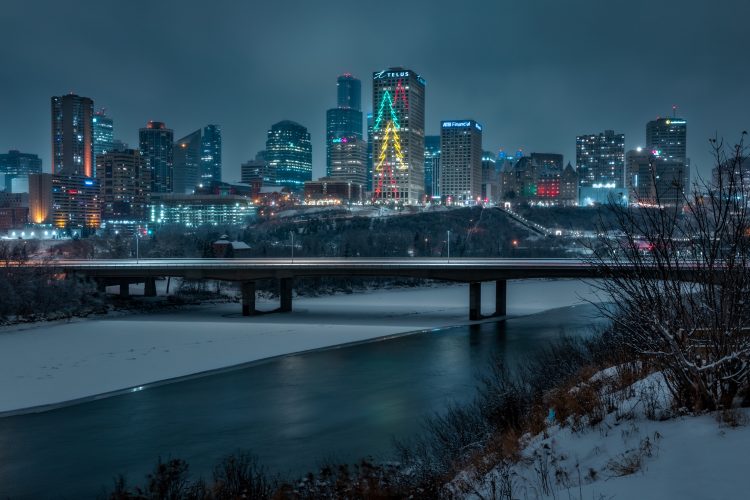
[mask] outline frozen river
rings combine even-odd
[[[209,476],[212,465],[227,453],[241,449],[255,453],[271,471],[291,476],[313,469],[322,460],[352,461],[364,456],[388,458],[393,438],[404,438],[418,431],[423,417],[444,408],[447,402],[467,400],[475,394],[476,377],[496,355],[513,362],[529,356],[563,334],[584,336],[597,321],[594,306],[580,305],[549,310],[498,322],[444,329],[356,345],[281,357],[242,368],[43,412],[0,419],[0,495],[15,498],[83,498],[95,496],[105,486],[111,489],[112,477],[123,472],[131,482],[140,484],[159,456],[186,458],[193,472]]]

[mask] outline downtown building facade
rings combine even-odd
[[[29,175],[42,172],[42,160],[35,154],[25,153],[15,150],[11,150],[6,154],[0,154],[0,189],[4,189],[8,193],[29,193],[28,179]]]
[[[578,177],[576,172],[570,164],[563,169],[563,155],[554,153],[532,153],[528,157],[519,152],[513,157],[502,156],[504,165],[501,172],[502,188],[502,202],[514,204],[527,204],[541,206],[575,206],[578,201]]]
[[[373,111],[372,138],[373,170],[372,179],[373,201],[379,203],[420,204],[423,200],[425,187],[424,174],[425,80],[415,72],[409,69],[397,67],[373,73]]]
[[[576,137],[576,166],[579,178],[579,205],[583,206],[612,201],[619,203],[627,203],[627,183],[626,179],[624,134],[616,133],[612,130],[606,130],[602,133],[581,135]]]
[[[171,192],[179,194],[192,194],[197,186],[200,182],[201,178],[202,136],[201,130],[199,129],[176,141],[173,147],[173,182]]]
[[[93,129],[94,107],[92,99],[72,94],[51,97],[52,149],[52,174],[75,175],[89,177],[94,176],[94,148]]]
[[[222,181],[222,138],[220,125],[210,124],[202,128],[201,137],[200,172],[199,171],[200,183],[205,184]]]
[[[149,121],[145,127],[139,129],[139,148],[146,162],[146,166],[151,172],[152,180],[151,193],[169,193],[173,191],[173,184],[174,180],[173,131],[167,127],[165,123],[156,121]]]
[[[447,205],[460,205],[475,204],[482,196],[482,126],[474,120],[450,120],[441,122],[440,159],[440,189],[441,197]]]
[[[145,160],[139,150],[126,149],[106,152],[97,156],[97,178],[100,189],[100,199],[102,214],[103,223],[132,224],[147,221],[151,190],[151,171],[147,168]]]
[[[441,135],[425,135],[424,162],[425,196],[428,200],[435,199],[439,200],[440,194],[440,147]]]
[[[96,158],[101,155],[110,151],[115,147],[114,138],[114,126],[112,118],[106,115],[105,109],[102,109],[94,114],[93,121],[94,164],[96,164]]]
[[[180,225],[188,227],[195,227],[207,225],[220,226],[234,226],[247,224],[249,218],[256,214],[256,209],[249,198],[240,195],[204,194],[161,194],[153,196],[150,208],[149,222],[160,225]]]
[[[285,120],[275,124],[269,129],[266,142],[265,157],[273,177],[275,185],[297,192],[301,192],[306,181],[312,180],[312,149],[310,135],[305,127],[293,121]]]
[[[687,138],[687,123],[685,119],[677,117],[659,118],[648,122],[646,128],[646,148],[653,156],[653,172],[648,179],[640,178],[641,183],[645,181],[651,184],[650,191],[655,194],[651,201],[660,205],[675,205],[683,202],[685,193],[690,190],[690,164],[687,154],[686,142]]]
[[[361,81],[348,73],[337,77],[337,107],[326,111],[326,168],[327,176],[335,176],[341,178],[346,178],[346,172],[355,171],[357,178],[361,177],[360,170],[364,173],[364,182],[366,182],[367,170],[366,162],[367,146],[363,140],[362,130],[363,124],[363,114],[361,110]],[[349,167],[341,168],[348,163]],[[356,160],[357,164],[352,164]]]

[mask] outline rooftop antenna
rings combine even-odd
[[[676,118],[676,112],[678,108],[678,107],[676,104],[672,106],[673,118]]]

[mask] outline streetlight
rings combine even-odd
[[[450,261],[450,237],[451,231],[449,230],[447,230],[447,259],[449,263]]]
[[[136,261],[138,264],[139,260],[139,248],[140,230],[142,229],[138,225],[135,236],[136,238]]]
[[[294,258],[294,231],[290,231],[291,237],[291,261],[293,264]]]

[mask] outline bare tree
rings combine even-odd
[[[613,301],[599,308],[610,319],[625,344],[652,362],[662,371],[677,402],[694,409],[717,409],[750,403],[750,279],[750,180],[746,152],[743,141],[731,148],[716,139],[710,141],[716,165],[710,180],[697,180],[679,203],[664,203],[657,190],[650,207],[611,205],[616,221],[601,231],[593,262],[605,279],[596,283]]]

